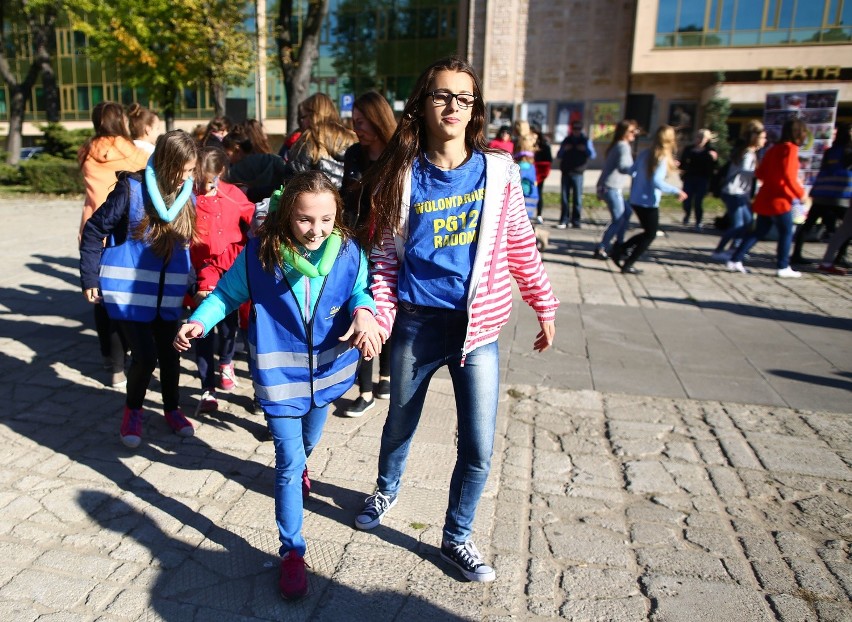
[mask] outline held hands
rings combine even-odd
[[[213,292],[210,290],[206,290],[202,291],[197,291],[193,296],[193,301],[196,306],[200,305],[206,297],[207,297]]]
[[[190,348],[190,340],[203,336],[203,329],[200,325],[193,323],[185,323],[180,328],[174,340],[173,345],[176,350],[180,352],[184,352]]]
[[[95,304],[102,302],[102,297],[99,292],[98,288],[90,288],[83,291],[86,300],[90,303]]]
[[[678,200],[682,202],[686,200],[688,197],[687,193],[681,190],[678,195]]]
[[[534,350],[540,352],[547,350],[552,345],[555,334],[555,325],[554,321],[545,321],[540,322],[541,330],[537,335],[534,344]]]
[[[386,336],[376,321],[372,313],[366,309],[360,309],[356,311],[354,319],[347,332],[338,339],[342,341],[349,341],[351,347],[358,348],[365,360],[370,360],[379,354],[383,344],[386,340]]]

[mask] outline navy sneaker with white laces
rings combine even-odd
[[[487,565],[471,539],[462,543],[442,542],[440,554],[443,559],[458,568],[467,580],[477,582],[490,582],[495,580],[496,576],[494,569]]]
[[[374,528],[380,524],[383,516],[397,503],[397,495],[391,496],[382,494],[379,490],[372,495],[366,498],[364,508],[356,518],[355,525],[358,529],[367,530]]]

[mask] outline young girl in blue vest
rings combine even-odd
[[[192,436],[195,429],[179,408],[179,355],[170,347],[172,338],[180,323],[190,270],[188,244],[194,235],[195,221],[193,178],[197,156],[196,143],[190,135],[179,129],[160,136],[144,171],[120,174],[118,183],[105,202],[86,223],[81,236],[81,280],[86,299],[92,303],[103,303],[110,318],[117,321],[130,346],[131,362],[127,375],[126,400],[120,434],[123,443],[130,448],[136,448],[141,441],[143,404],[148,386],[158,361],[165,419],[173,431],[181,436]]]
[[[303,596],[308,591],[304,560],[306,543],[302,533],[305,462],[319,441],[330,403],[342,396],[354,383],[360,351],[367,359],[377,355],[383,342],[374,316],[375,307],[368,288],[366,256],[342,224],[342,202],[334,184],[320,171],[308,171],[291,178],[281,196],[272,198],[267,219],[212,292],[179,330],[174,342],[176,350],[185,351],[193,338],[201,337],[245,301],[252,300],[248,337],[255,394],[265,413],[275,449],[275,514],[279,533],[281,557],[279,585],[282,596],[289,599]]]
[[[471,539],[474,516],[490,470],[499,393],[498,334],[509,319],[512,305],[512,278],[518,283],[522,299],[534,309],[541,328],[532,347],[541,352],[553,343],[557,304],[536,246],[536,238],[525,207],[520,171],[509,154],[488,148],[484,137],[485,109],[478,79],[469,63],[454,57],[435,62],[418,79],[391,142],[366,179],[373,202],[372,288],[378,311],[377,320],[384,334],[394,334],[391,352],[391,400],[381,439],[376,492],[368,498],[354,525],[360,529],[374,529],[397,500],[410,445],[419,422],[431,378],[440,367],[448,366],[455,393],[458,427],[458,455],[449,486],[449,500],[440,552],[442,558],[458,568],[467,580],[493,582],[496,572],[486,563]]]

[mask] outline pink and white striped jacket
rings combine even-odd
[[[486,153],[486,186],[470,285],[467,297],[468,327],[462,350],[462,365],[467,354],[477,347],[497,340],[501,329],[509,321],[512,305],[512,290],[510,274],[518,284],[523,300],[533,308],[539,321],[554,321],[559,302],[554,294],[537,249],[535,236],[526,211],[518,167],[508,155]],[[399,227],[395,232],[384,231],[380,245],[373,247],[370,258],[373,265],[371,290],[377,307],[376,321],[389,335],[396,315],[398,277],[408,231],[411,189],[411,175],[409,170],[402,195],[404,199]]]

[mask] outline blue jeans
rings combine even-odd
[[[793,231],[792,210],[776,216],[766,216],[758,215],[754,231],[747,236],[732,257],[732,261],[741,262],[746,253],[771,230],[773,224],[775,224],[778,234],[776,253],[776,263],[777,269],[784,269],[789,267],[789,257]]]
[[[572,174],[563,172],[561,186],[561,207],[560,224],[572,224],[576,225],[580,224],[582,212],[583,174]]]
[[[456,401],[458,432],[457,457],[449,488],[449,499],[443,531],[444,540],[462,542],[470,538],[476,509],[490,471],[498,405],[499,363],[498,346],[496,342],[480,346],[468,354],[464,366],[461,366],[461,351],[468,321],[466,312],[417,306],[400,301],[394,329],[391,356],[391,392],[389,412],[382,432],[377,489],[385,495],[398,495],[412,439],[418,425],[431,378],[437,370],[446,365],[450,371]]]
[[[267,423],[270,430],[275,451],[275,475],[274,486],[275,516],[281,545],[279,551],[282,556],[290,550],[296,551],[300,556],[304,556],[306,545],[302,532],[303,514],[302,475],[307,459],[320,439],[327,416],[328,405],[318,408],[314,408],[302,417],[267,417]]]
[[[683,201],[683,209],[685,213],[684,220],[684,224],[688,223],[693,207],[695,214],[695,224],[700,226],[703,216],[703,201],[708,191],[709,185],[709,179],[705,178],[689,177],[685,177],[683,181],[683,191],[688,195],[686,200]]]
[[[734,195],[722,194],[722,199],[725,205],[730,225],[721,238],[715,250],[717,252],[724,251],[728,243],[732,240],[744,238],[751,229],[753,218],[750,205],[750,201],[747,195]]]
[[[599,245],[599,249],[609,252],[613,236],[616,244],[622,244],[624,240],[624,236],[628,227],[632,211],[630,207],[625,204],[624,197],[620,189],[606,188],[604,196],[604,200],[611,214],[611,221],[603,235]]]

